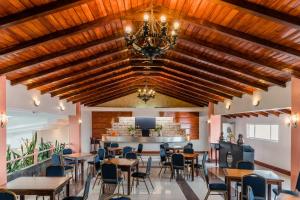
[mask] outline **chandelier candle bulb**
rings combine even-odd
[[[160,18],[160,19],[162,23],[166,23],[166,16],[162,15]]]
[[[146,12],[146,14],[144,14],[144,21],[147,22],[149,21],[149,16]]]
[[[179,22],[174,22],[173,26],[175,30],[178,30],[179,28]]]
[[[130,34],[132,32],[132,28],[130,26],[126,26],[125,28],[125,32],[128,34]]]

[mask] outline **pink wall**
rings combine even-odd
[[[219,139],[221,131],[221,115],[212,115],[210,118],[211,123],[210,124],[211,128],[210,137],[210,142],[215,143],[219,141]]]
[[[6,127],[2,128],[0,126],[0,185],[2,185],[6,183],[7,182],[6,163]],[[6,81],[5,76],[0,76],[0,114],[5,113],[6,113]]]
[[[79,122],[79,121],[81,118],[81,108],[79,103],[77,103],[76,106],[76,115],[74,116],[69,116],[70,133],[69,138],[71,139],[69,139],[71,146],[72,150],[75,152],[81,152],[81,125]],[[85,138],[88,140],[91,138]]]
[[[295,128],[291,127],[291,188],[295,188],[296,183],[299,171],[300,171],[300,156],[299,158],[300,152],[300,125],[298,121],[298,126]],[[291,92],[292,98],[291,96],[291,101],[292,115],[296,114],[300,115],[300,79],[294,78],[292,78]]]

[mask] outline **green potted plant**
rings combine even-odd
[[[135,128],[133,126],[129,126],[128,129],[129,134],[132,136],[136,135],[135,134]]]
[[[157,132],[158,136],[161,136],[162,125],[157,125],[155,128],[155,132]]]

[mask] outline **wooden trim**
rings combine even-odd
[[[291,172],[288,170],[277,167],[263,162],[255,160],[254,163],[260,166],[265,167],[269,169],[273,170],[286,175],[289,176],[291,175]]]

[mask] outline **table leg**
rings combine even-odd
[[[210,161],[214,160],[213,159],[213,150],[214,149],[210,148]]]
[[[81,160],[81,172],[82,180],[84,180],[84,160]]]
[[[215,148],[215,163],[217,167],[218,156],[218,152]]]
[[[66,185],[66,196],[69,197],[70,195],[70,181],[68,181],[68,183]]]
[[[20,200],[25,200],[25,195],[20,195]]]
[[[271,184],[268,184],[268,195],[267,199],[270,200],[271,200]]]
[[[194,181],[194,157],[192,160],[192,167],[191,165],[192,169],[192,181]]]
[[[128,192],[127,190],[127,195],[130,195],[131,189],[131,168],[130,166],[127,170],[128,175],[127,173],[128,178],[126,179],[128,179],[128,183],[127,185],[128,187],[127,188]]]
[[[79,181],[78,180],[78,159],[75,159],[75,182]]]
[[[231,198],[231,182],[230,178],[226,177],[225,180],[226,180],[227,188],[227,200],[230,200]]]

